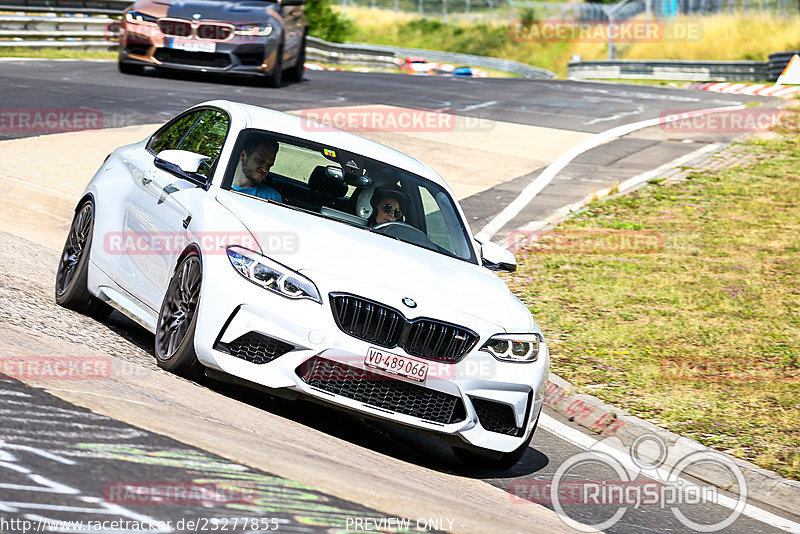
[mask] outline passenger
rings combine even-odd
[[[271,178],[269,172],[275,161],[279,148],[277,141],[262,137],[253,137],[245,141],[240,157],[240,163],[236,169],[231,188],[236,191],[267,199],[282,202],[282,195],[271,186]]]
[[[372,212],[368,220],[368,226],[373,227],[377,225],[389,222],[404,222],[407,211],[410,204],[410,200],[408,196],[400,190],[388,188],[380,189],[375,190],[371,200]]]

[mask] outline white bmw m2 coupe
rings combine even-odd
[[[531,314],[493,271],[514,271],[514,255],[496,244],[476,242],[447,183],[429,167],[390,148],[352,134],[280,112],[226,101],[211,101],[186,110],[143,141],[114,150],[91,180],[78,204],[57,272],[55,299],[61,305],[102,319],[114,307],[154,333],[156,361],[163,368],[190,378],[205,375],[288,397],[303,396],[342,409],[437,435],[466,463],[502,468],[513,466],[529,447],[541,410],[549,369],[548,347]]]

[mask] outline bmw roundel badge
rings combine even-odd
[[[417,304],[414,300],[408,297],[404,297],[402,300],[403,304],[411,308],[416,308]]]

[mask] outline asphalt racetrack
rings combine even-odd
[[[551,165],[581,143],[587,143],[613,129],[677,113],[774,102],[770,99],[647,86],[505,79],[465,79],[307,70],[304,82],[269,90],[243,80],[152,72],[139,77],[119,74],[113,62],[7,60],[0,62],[0,113],[27,114],[51,110],[89,111],[99,121],[100,131],[44,132],[5,122],[0,130],[0,180],[4,208],[0,218],[0,359],[62,354],[93,358],[110,369],[98,379],[79,382],[3,377],[0,388],[0,532],[78,531],[55,521],[127,521],[99,529],[105,532],[274,531],[283,532],[393,532],[406,530],[469,532],[570,532],[581,525],[560,519],[551,502],[537,491],[550,483],[560,467],[584,452],[588,432],[548,409],[528,452],[513,470],[498,472],[465,467],[436,438],[302,401],[288,401],[211,380],[192,383],[159,370],[153,361],[153,336],[117,312],[101,323],[55,306],[52,295],[56,264],[76,200],[106,153],[118,146],[141,139],[178,112],[205,100],[228,99],[300,114],[308,110],[420,110],[452,113],[459,120],[443,131],[367,131],[362,133],[428,162],[452,184],[476,234],[484,229]],[[603,141],[571,158],[545,188],[492,233],[496,241],[596,191],[679,160],[699,158],[736,139],[740,132],[688,131],[652,124]],[[691,532],[671,506],[654,504],[629,509],[604,532]],[[755,502],[722,531],[750,533],[800,529],[798,518],[762,502]],[[589,506],[566,502],[559,512],[573,521],[598,525],[621,510],[613,500]],[[680,505],[684,516],[698,522],[721,522],[733,512],[719,501]],[[130,488],[146,488],[150,495],[162,485],[174,493],[144,503]],[[573,476],[610,478],[594,469]],[[199,488],[207,492],[200,496],[184,493]],[[646,484],[648,475],[640,474],[633,480]],[[719,489],[729,502],[737,498]]]

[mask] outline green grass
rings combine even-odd
[[[15,47],[0,47],[0,57],[40,58],[45,59],[117,59],[117,51],[85,50],[80,50],[69,48],[37,48]]]
[[[528,306],[551,341],[553,371],[581,387],[594,386],[591,393],[661,426],[794,479],[800,479],[800,240],[800,177],[800,139],[795,128],[777,141],[750,141],[743,146],[754,154],[751,164],[695,173],[683,182],[656,182],[627,196],[595,203],[557,228],[561,241],[544,240],[559,245],[546,250],[537,245],[518,252],[519,270],[505,280]],[[620,229],[653,247],[619,248]],[[587,243],[599,243],[597,233],[604,233],[608,241],[589,254]]]

